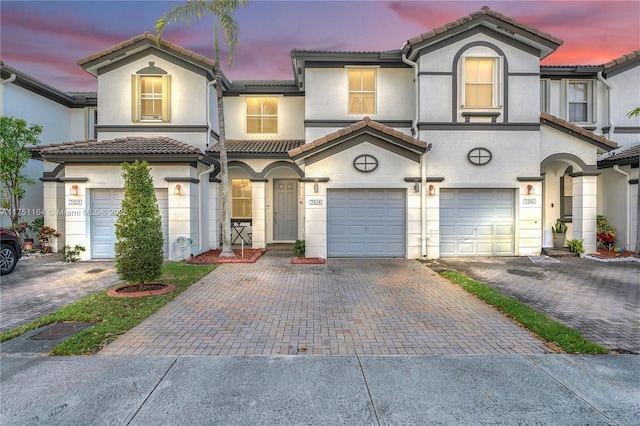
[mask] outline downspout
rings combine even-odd
[[[426,226],[427,219],[426,214],[427,207],[426,202],[426,179],[427,175],[426,154],[430,148],[430,144],[421,157],[421,233],[421,250],[420,257],[422,258],[427,255],[427,244],[426,239],[427,235]],[[415,97],[415,114],[412,126],[412,133],[415,138],[419,140],[418,124],[420,116],[420,90],[418,64],[415,62],[408,59],[405,53],[403,53],[401,58],[404,63],[410,66],[414,69]]]
[[[4,91],[4,86],[5,84],[9,84],[16,80],[17,77],[16,74],[10,74],[9,78],[4,80],[0,80],[0,90]],[[0,116],[4,115],[3,114],[3,105],[4,103],[3,96],[0,96]]]
[[[623,175],[627,178],[626,186],[625,217],[625,233],[626,249],[629,250],[631,249],[630,242],[630,186],[628,182],[630,178],[630,174],[620,169],[618,165],[614,165],[613,170]]]
[[[608,138],[612,140],[612,136],[614,132],[614,125],[611,121],[611,94],[612,88],[609,83],[608,84],[603,76],[602,70],[597,73],[598,79],[606,86],[607,90],[607,121],[609,129],[608,133],[609,137]]]

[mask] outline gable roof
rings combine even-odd
[[[420,49],[456,35],[475,27],[482,26],[492,29],[514,39],[537,48],[540,52],[541,59],[550,54],[563,44],[563,40],[506,16],[484,5],[480,10],[422,34],[407,41],[402,51],[410,59],[414,60]]]
[[[622,147],[618,150],[611,151],[598,160],[598,168],[605,168],[612,167],[615,165],[638,165],[640,160],[640,143],[630,147]]]
[[[147,31],[140,35],[136,36],[82,59],[78,60],[77,64],[92,75],[97,76],[100,68],[104,66],[114,66],[112,64],[150,48],[163,52],[180,59],[206,71],[212,81],[214,77],[213,71],[214,61],[180,46],[163,39],[158,40],[156,36]],[[229,82],[223,74],[223,82],[228,88]]]
[[[608,78],[616,75],[627,70],[636,66],[640,65],[640,49],[628,53],[612,60],[608,62],[603,65],[604,69],[603,74]]]
[[[131,161],[136,159],[143,160],[171,162],[200,161],[212,165],[212,159],[196,147],[183,143],[167,137],[125,137],[107,140],[90,140],[70,142],[60,144],[42,145],[35,148],[45,160],[72,162],[76,160],[80,162],[95,162],[100,161],[115,162]]]
[[[592,144],[601,149],[609,151],[618,147],[617,143],[607,139],[603,136],[594,134],[594,133],[572,123],[558,118],[548,113],[541,113],[540,120],[541,124],[545,125],[575,137]]]
[[[412,137],[392,128],[371,120],[368,116],[362,120],[351,125],[306,144],[300,146],[289,151],[288,155],[296,161],[329,149],[363,134],[369,134],[374,136],[378,139],[382,139],[405,150],[417,153],[423,153],[427,151],[428,147],[427,143]]]

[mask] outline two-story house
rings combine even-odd
[[[628,120],[625,113],[640,104],[637,88],[640,81],[640,59],[637,51],[604,65],[573,67],[541,67],[539,62],[561,46],[562,40],[485,8],[400,44],[398,50],[379,52],[292,51],[293,81],[223,81],[234,240],[260,248],[272,243],[306,239],[307,257],[417,257],[531,255],[552,244],[551,225],[559,218],[570,226],[569,237],[583,239],[587,252],[596,251],[596,214],[605,214],[619,230],[621,244],[629,248],[635,243],[637,151],[640,134],[639,119]],[[179,259],[220,246],[218,127],[212,61],[146,33],[77,62],[98,79],[96,138],[41,147],[40,156],[44,162],[45,210],[65,210],[65,215],[45,216],[46,222],[64,231],[65,244],[87,246],[86,258],[113,258],[114,226],[122,194],[119,163],[138,159],[150,162],[163,222],[167,258]]]

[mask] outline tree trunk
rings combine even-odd
[[[221,176],[221,191],[220,189],[221,205],[222,235],[222,251],[219,257],[234,257],[235,255],[232,249],[231,242],[231,223],[230,210],[229,187],[228,166],[226,141],[224,115],[222,82],[220,65],[219,64],[219,46],[215,46],[215,60],[214,71],[216,83],[217,102],[218,108],[219,136],[220,164]]]

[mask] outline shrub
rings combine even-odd
[[[63,258],[63,262],[68,263],[77,261],[80,255],[80,253],[86,251],[85,247],[80,245],[76,245],[73,249],[69,246],[65,245],[62,250]]]
[[[584,253],[585,251],[583,244],[583,240],[581,238],[580,240],[576,239],[572,239],[567,241],[567,245],[568,245],[570,251],[575,253],[580,254]]]
[[[140,290],[144,289],[144,283],[160,277],[164,258],[163,249],[164,242],[163,238],[161,218],[148,163],[136,161],[132,163],[123,163],[121,167],[124,180],[124,197],[122,203],[121,210],[116,223],[116,236],[115,253],[116,269],[120,278],[132,283],[136,282],[140,283]]]
[[[294,256],[297,257],[305,257],[305,240],[296,240],[296,241],[294,245]]]

